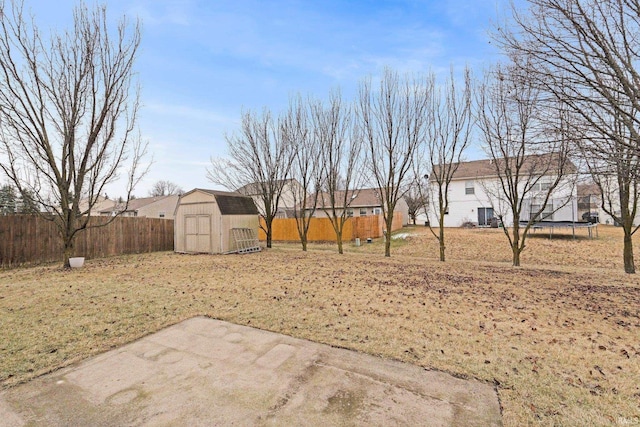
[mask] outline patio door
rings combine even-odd
[[[493,208],[489,208],[481,207],[477,209],[478,217],[478,225],[481,226],[489,226],[494,215],[493,210]]]

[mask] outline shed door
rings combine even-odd
[[[194,215],[190,216],[185,216],[185,248],[186,252],[205,253],[211,253],[211,229],[210,225],[211,217],[210,215]]]

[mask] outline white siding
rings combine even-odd
[[[473,194],[468,194],[471,180],[467,179],[451,181],[449,188],[449,213],[444,215],[444,226],[449,227],[458,227],[467,222],[478,224],[479,219],[478,212],[479,208],[492,208],[495,216],[502,212],[505,224],[510,227],[514,222],[508,205],[493,195],[499,193],[499,182],[495,179],[473,180]],[[566,202],[568,197],[572,199],[567,205],[557,210],[552,217],[554,221],[578,221],[575,188],[571,183],[570,179],[566,179],[557,187],[552,196],[557,206]],[[432,226],[436,226],[438,222],[438,206],[437,185],[431,184],[431,200],[429,218]]]

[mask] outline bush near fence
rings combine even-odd
[[[75,255],[89,259],[123,254],[173,250],[174,230],[174,220],[137,217],[117,217],[109,224],[80,231],[75,242]],[[2,268],[20,265],[32,265],[51,262],[61,262],[63,258],[63,245],[56,225],[51,221],[36,215],[9,215],[0,217],[0,264]],[[89,225],[98,225],[107,223],[112,217],[92,217]]]
[[[343,241],[350,241],[356,238],[364,239],[371,238],[378,238],[383,236],[384,222],[382,215],[373,215],[348,218],[344,226],[343,233]],[[311,218],[308,235],[308,242],[336,242],[335,232],[329,218]],[[277,218],[273,220],[272,231],[272,241],[300,241],[295,218]],[[402,215],[399,211],[394,213],[392,232],[402,228]],[[263,241],[266,240],[266,234],[263,229],[265,225],[264,220],[260,218],[261,227],[259,231],[259,239]]]

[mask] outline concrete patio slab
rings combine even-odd
[[[45,425],[50,426],[89,425],[93,426],[238,425],[276,426],[283,425],[354,425],[500,426],[501,422],[500,408],[494,387],[484,383],[459,379],[443,373],[274,333],[198,316],[117,349],[0,393],[0,426]]]

